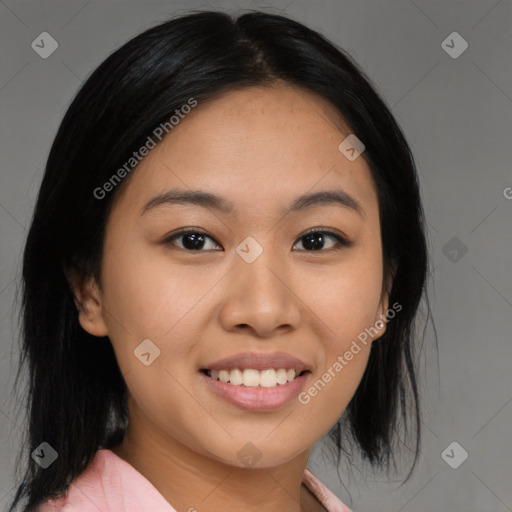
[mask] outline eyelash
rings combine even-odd
[[[332,237],[337,240],[338,244],[334,247],[329,249],[321,249],[317,251],[313,250],[300,250],[300,252],[307,252],[312,253],[332,251],[336,251],[352,245],[352,242],[337,233],[331,231],[323,228],[312,228],[312,229],[301,235],[298,240],[299,240],[313,233],[321,233]],[[168,244],[173,245],[172,242],[176,239],[182,236],[192,234],[200,234],[212,240],[217,245],[221,246],[215,239],[203,231],[196,229],[183,228],[177,232],[167,237],[163,240],[163,244]],[[178,247],[176,248],[188,252],[206,252],[200,249],[196,251],[184,248]]]

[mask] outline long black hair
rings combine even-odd
[[[370,168],[378,193],[385,280],[390,282],[389,304],[399,303],[403,308],[387,326],[386,332],[372,347],[368,364],[356,393],[328,436],[339,459],[348,446],[357,447],[363,459],[379,469],[387,466],[394,453],[394,440],[400,424],[414,440],[412,472],[418,458],[421,437],[419,396],[415,365],[415,325],[428,274],[428,255],[418,180],[413,156],[401,130],[387,106],[351,57],[314,31],[283,16],[251,11],[234,18],[222,12],[194,12],[160,24],[133,38],[108,57],[84,83],[66,112],[51,148],[26,243],[22,271],[22,346],[17,378],[28,360],[28,428],[19,459],[28,465],[10,510],[26,497],[26,510],[31,510],[47,498],[62,496],[73,479],[86,468],[98,449],[112,447],[121,441],[127,424],[126,386],[108,338],[95,338],[80,327],[71,287],[66,277],[71,268],[83,276],[93,276],[100,282],[101,260],[105,227],[113,200],[121,187],[99,199],[94,192],[111,178],[147,140],[157,126],[168,121],[175,111],[194,97],[199,106],[230,90],[283,82],[326,99],[335,107],[351,130],[365,145],[363,156]],[[58,453],[58,458],[45,470],[32,460],[31,453],[44,441]]]

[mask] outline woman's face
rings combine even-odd
[[[85,329],[98,335],[108,334],[130,393],[130,413],[163,448],[169,440],[229,465],[243,466],[258,458],[258,467],[268,467],[283,463],[310,449],[335,423],[354,395],[366,366],[372,341],[385,331],[379,320],[388,308],[383,291],[383,269],[377,195],[368,166],[362,156],[350,161],[337,147],[349,134],[330,105],[310,93],[285,86],[269,88],[256,87],[228,93],[214,101],[197,105],[141,163],[115,200],[107,225],[102,265],[101,310],[90,322],[80,320]],[[301,360],[310,371],[291,383],[276,385],[271,372],[244,372],[248,387],[214,381],[201,370],[222,369],[293,368],[299,365],[283,359],[267,360],[278,352]],[[215,201],[171,201],[171,194],[199,192],[217,196]],[[252,361],[213,364],[223,359],[249,354],[262,355],[261,366]],[[298,200],[303,196],[322,192],[337,193],[340,200]],[[258,377],[269,387],[251,387]],[[177,234],[182,228],[205,236]],[[336,235],[349,240],[349,246],[337,241]],[[305,236],[313,227],[322,233]]]

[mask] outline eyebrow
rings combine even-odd
[[[233,213],[235,207],[234,203],[220,196],[207,192],[199,190],[188,190],[172,189],[164,193],[159,194],[148,201],[142,209],[140,215],[142,215],[148,211],[164,205],[183,204],[191,204],[206,208],[210,208],[228,214]],[[309,208],[325,205],[338,205],[353,211],[364,218],[364,211],[360,203],[345,191],[338,189],[304,194],[295,198],[291,204],[284,210],[284,214],[292,213]]]

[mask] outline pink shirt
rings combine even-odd
[[[176,512],[151,483],[131,465],[119,457],[109,449],[100,449],[84,472],[72,482],[65,496],[57,500],[48,500],[41,505],[37,511],[42,512],[140,512],[144,511],[159,512]],[[352,512],[349,508],[345,505],[329,490],[306,468],[303,477],[303,482],[329,512]]]

